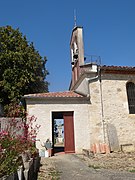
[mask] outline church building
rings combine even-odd
[[[111,66],[101,66],[99,57],[95,61],[86,63],[84,55],[83,38],[83,28],[78,26],[73,28],[70,42],[71,58],[72,77],[69,90],[64,92],[54,92],[33,94],[25,95],[24,97],[26,101],[28,114],[37,117],[37,124],[41,125],[37,138],[41,141],[36,141],[36,145],[39,150],[43,149],[40,142],[44,142],[48,139],[53,142],[53,149],[54,147],[54,121],[58,119],[63,119],[64,125],[64,153],[80,153],[83,149],[87,149],[95,153],[105,153],[123,150],[124,151],[135,151],[135,77],[135,67]]]

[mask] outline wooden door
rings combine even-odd
[[[67,112],[63,114],[64,124],[64,138],[65,140],[64,145],[64,149],[65,153],[74,153],[75,151],[74,135],[74,123],[73,116],[73,112]]]

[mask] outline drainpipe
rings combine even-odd
[[[100,85],[100,92],[101,106],[101,118],[103,130],[103,140],[105,144],[106,142],[105,129],[105,124],[104,117],[104,113],[103,100],[103,96],[102,85],[101,72],[101,70],[99,75],[100,79],[99,77]]]

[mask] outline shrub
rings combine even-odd
[[[5,176],[3,175],[8,175],[14,172],[18,169],[18,166],[22,164],[22,160],[21,155],[22,153],[28,150],[34,155],[36,152],[35,144],[35,140],[38,130],[40,127],[40,126],[36,124],[36,119],[34,116],[28,117],[27,115],[27,118],[20,119],[20,120],[16,118],[11,118],[5,119],[9,122],[5,125],[7,126],[0,132],[0,177]]]

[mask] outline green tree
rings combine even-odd
[[[46,64],[46,57],[42,58],[39,53],[34,47],[33,43],[29,43],[27,40],[26,36],[22,36],[24,35],[18,30],[20,29],[14,29],[10,26],[5,26],[7,27],[0,27],[0,103],[7,105],[11,103],[12,102],[19,102],[20,98],[25,94],[34,93],[48,92],[48,83],[46,80],[46,76],[48,75],[48,71],[47,71],[45,66]]]

